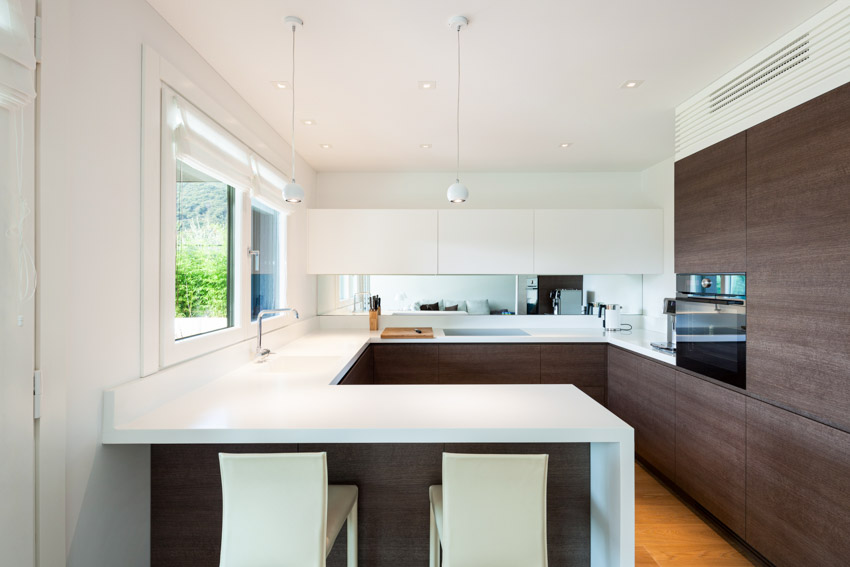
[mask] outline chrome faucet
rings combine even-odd
[[[262,321],[264,316],[279,313],[291,311],[295,314],[295,318],[299,320],[299,314],[297,310],[293,308],[281,308],[277,309],[270,309],[262,310],[257,314],[258,330],[256,352],[258,358],[258,362],[263,362],[270,353],[270,350],[262,347]]]

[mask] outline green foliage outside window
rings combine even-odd
[[[177,217],[176,284],[176,317],[228,317],[228,271],[229,231],[228,226],[229,198],[227,185],[222,183],[200,182],[178,182]]]

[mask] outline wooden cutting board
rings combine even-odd
[[[403,327],[386,327],[381,334],[382,339],[434,339],[433,328],[429,327],[419,327],[415,328],[411,327],[407,328]],[[418,334],[416,330],[422,331]]]

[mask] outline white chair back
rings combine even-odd
[[[327,474],[326,453],[256,454],[220,454],[223,500],[223,517],[220,567],[294,566],[303,567],[325,567],[327,500]]]
[[[490,567],[547,567],[546,496],[548,455],[480,455],[443,453],[443,510],[442,529],[443,567],[485,566]]]

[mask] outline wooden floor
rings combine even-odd
[[[635,464],[636,567],[698,566],[723,567],[749,567],[753,564],[640,466]]]

